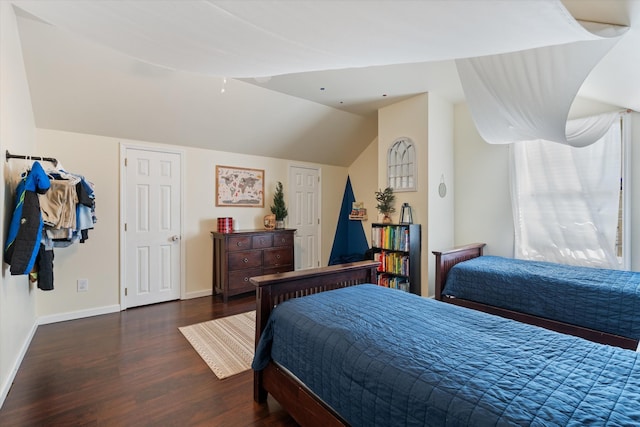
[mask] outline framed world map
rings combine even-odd
[[[216,165],[216,206],[253,207],[264,208],[264,170],[225,166]]]

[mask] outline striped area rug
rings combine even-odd
[[[181,332],[220,380],[250,369],[254,353],[255,327],[255,311],[252,311],[179,328]]]

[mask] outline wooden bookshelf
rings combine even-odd
[[[420,263],[421,253],[421,226],[417,224],[393,224],[373,223],[371,230],[371,240],[373,255],[373,259],[381,263],[377,273],[377,281],[379,285],[398,289],[416,294],[421,296],[421,267]]]

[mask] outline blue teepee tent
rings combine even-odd
[[[355,200],[349,176],[348,177],[340,211],[337,228],[331,253],[329,260],[329,265],[364,260],[365,254],[369,248],[361,221],[350,220],[349,215],[352,209],[352,204]]]

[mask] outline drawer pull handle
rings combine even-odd
[[[249,278],[248,277],[244,277],[244,282],[248,282],[249,280]]]
[[[239,247],[240,247],[244,244],[243,243],[239,241],[235,244]]]
[[[248,258],[244,257],[246,258],[243,258],[243,262],[246,263],[248,263]]]
[[[276,256],[276,259],[280,259],[281,257],[280,253],[279,255],[278,253]]]

